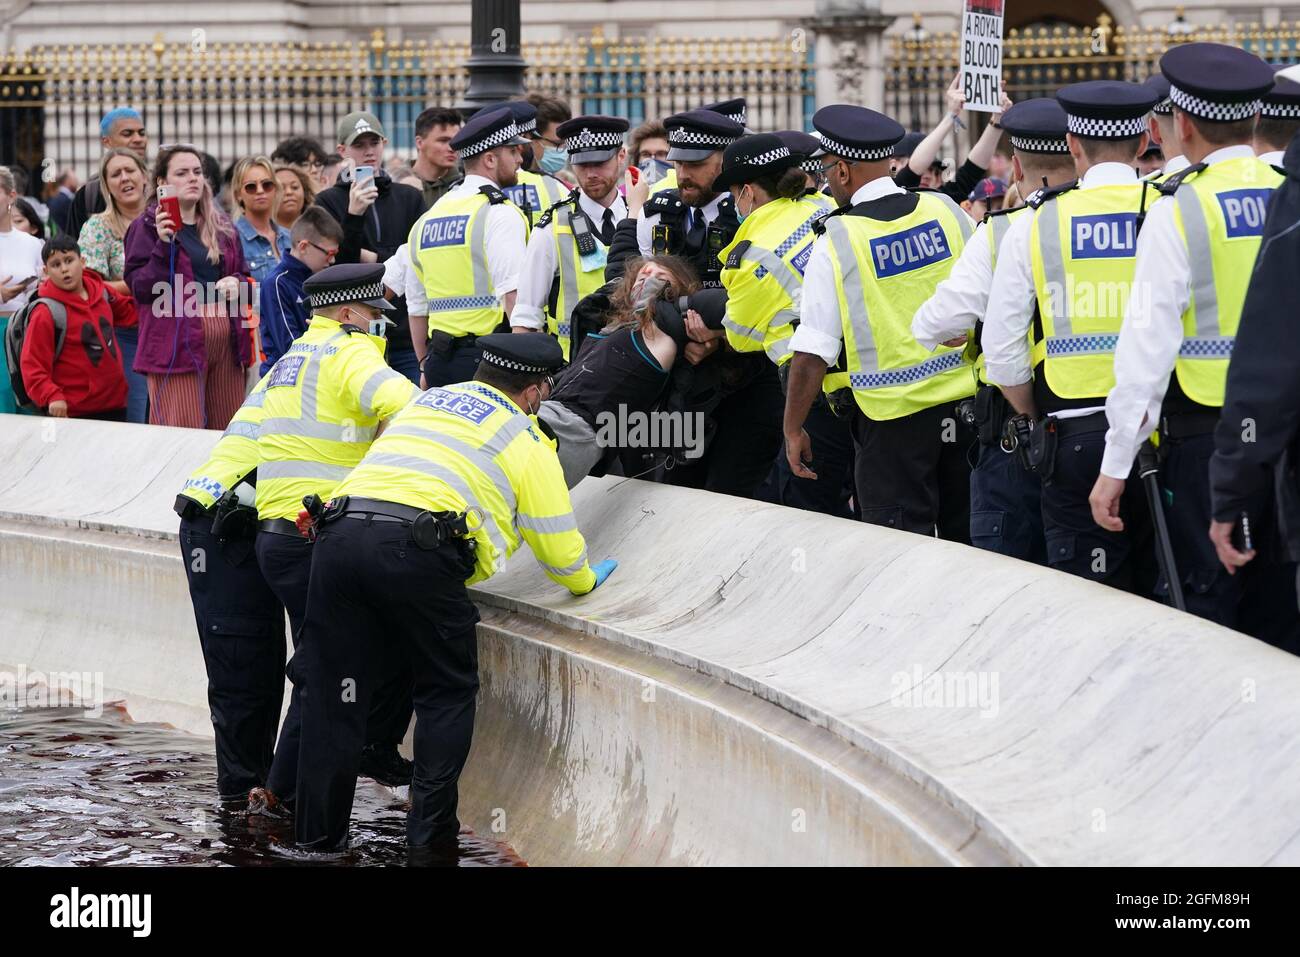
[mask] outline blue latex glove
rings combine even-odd
[[[607,559],[592,566],[592,569],[596,576],[596,580],[592,590],[601,585],[612,573],[618,566],[618,562],[613,559]]]

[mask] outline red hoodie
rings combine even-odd
[[[87,298],[61,290],[48,278],[40,284],[37,296],[57,300],[67,308],[67,330],[61,353],[54,359],[55,333],[49,309],[44,304],[34,307],[23,343],[21,365],[24,387],[33,402],[43,409],[59,399],[67,402],[69,417],[125,409],[128,389],[119,348],[113,333],[113,325],[128,323],[135,308],[130,300],[115,293],[91,270],[82,274]]]

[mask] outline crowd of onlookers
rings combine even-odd
[[[269,154],[240,157],[224,166],[202,146],[172,143],[153,150],[142,114],[126,107],[108,111],[100,124],[103,153],[93,175],[83,184],[71,170],[59,173],[40,201],[30,195],[34,182],[21,167],[0,167],[0,337],[11,324],[12,361],[0,364],[0,410],[224,429],[251,386],[305,329],[309,314],[301,289],[306,277],[334,262],[384,262],[398,313],[389,334],[388,362],[418,383],[419,371],[403,308],[404,243],[415,220],[460,180],[461,170],[450,142],[462,123],[462,113],[435,106],[415,120],[413,158],[392,157],[381,121],[369,113],[351,113],[340,120],[333,149],[308,136],[291,136]],[[898,182],[945,189],[978,217],[1005,201],[1008,156],[998,150],[998,132],[990,127],[956,170],[938,154],[952,136],[949,115],[929,135],[910,134],[895,152]],[[534,93],[539,143],[530,168],[566,179],[565,155],[554,130],[572,115],[564,101]],[[669,169],[667,131],[654,119],[631,131],[627,159],[657,179]],[[351,172],[361,166],[376,171],[370,183],[355,183]]]

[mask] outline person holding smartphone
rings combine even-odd
[[[14,225],[14,207],[19,199],[14,174],[6,167],[0,166],[0,337],[2,337],[9,320],[24,307],[36,288],[38,280],[42,274],[41,241]],[[15,413],[17,409],[4,362],[0,362],[0,413]]]

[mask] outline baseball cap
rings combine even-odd
[[[363,111],[348,113],[339,123],[337,127],[337,141],[344,145],[351,145],[359,136],[369,133],[373,133],[387,140],[386,133],[378,118],[372,113]]]

